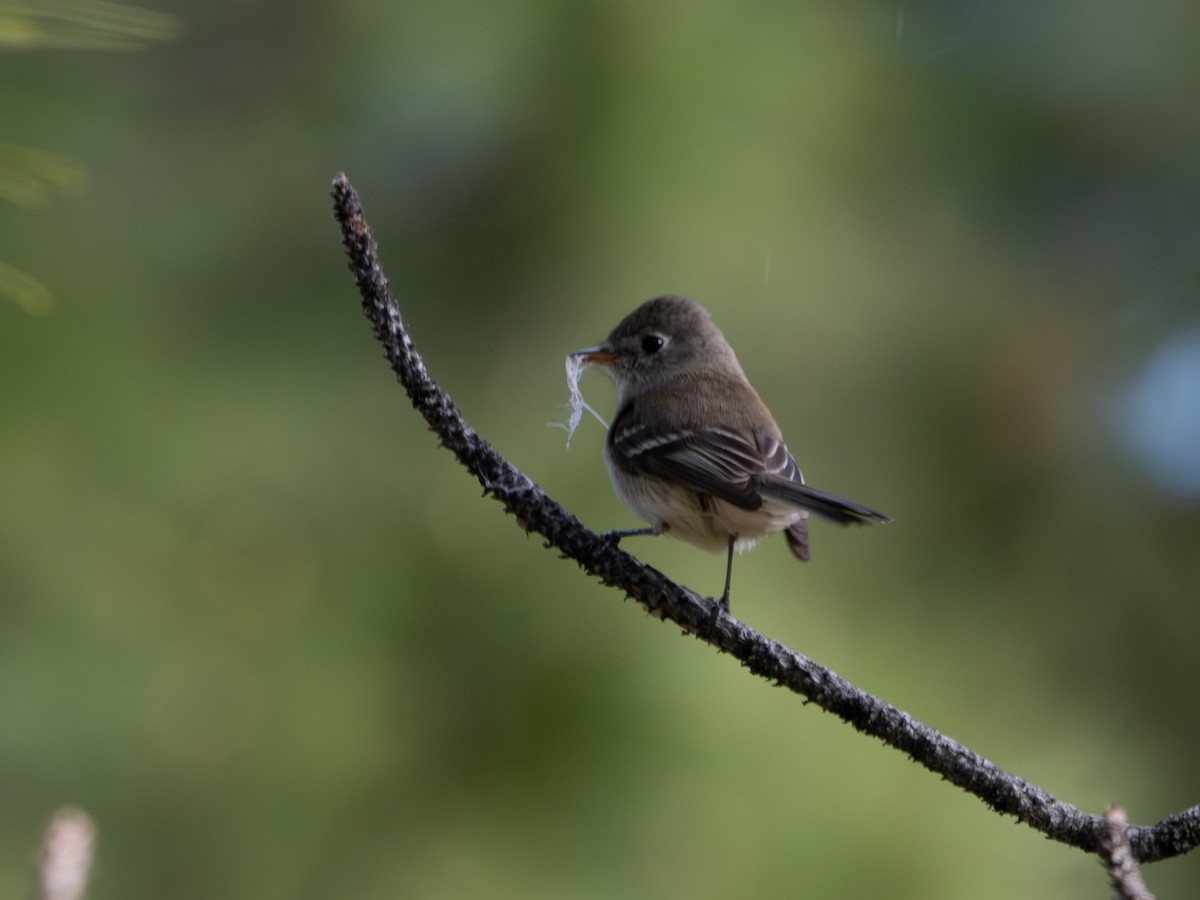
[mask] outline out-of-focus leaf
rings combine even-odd
[[[9,297],[17,302],[29,315],[38,317],[48,315],[54,308],[54,297],[48,288],[37,280],[0,260],[0,295]]]
[[[182,26],[178,18],[169,14],[101,0],[51,0],[38,3],[0,2],[0,46],[12,49],[55,49],[124,50],[140,48],[149,42],[175,39]]]
[[[86,171],[72,159],[63,155],[24,146],[0,143],[0,198],[28,207],[42,206],[57,192],[70,192],[79,190],[86,183]]]

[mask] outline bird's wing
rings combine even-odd
[[[863,505],[806,485],[797,465],[780,438],[768,432],[758,432],[755,437],[767,471],[758,481],[757,488],[761,496],[783,501],[803,508],[832,521],[842,524],[860,524],[891,521],[889,517]],[[789,541],[795,554],[802,559],[807,559],[807,540],[806,525],[796,530],[795,543],[789,533]],[[803,545],[803,554],[798,545]]]
[[[808,511],[840,524],[859,524],[891,521],[888,517],[868,507],[806,485],[798,467],[780,437],[760,429],[749,436],[724,428],[665,428],[645,422],[631,409],[616,418],[608,437],[613,461],[622,469],[656,477],[726,501],[742,509],[757,510],[768,499]]]
[[[626,421],[616,421],[609,437],[612,458],[617,465],[627,471],[638,472],[687,487],[697,492],[722,499],[742,509],[753,510],[761,507],[762,499],[757,488],[757,480],[768,472],[767,465],[755,444],[736,432],[723,429],[665,429],[628,417]]]
[[[769,478],[759,484],[758,491],[761,496],[807,510],[839,524],[866,524],[872,522],[889,522],[892,518],[866,506],[798,482]]]

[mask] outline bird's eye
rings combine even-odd
[[[648,355],[652,355],[657,352],[665,345],[666,341],[661,335],[655,334],[646,334],[641,341],[641,350]]]

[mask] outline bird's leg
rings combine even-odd
[[[728,540],[727,564],[723,594],[720,600],[721,609],[727,613],[730,609],[730,591],[732,564],[734,553],[734,547],[737,535],[730,534]]]
[[[623,538],[631,536],[654,536],[662,534],[666,532],[669,526],[664,525],[658,525],[650,527],[635,529],[619,530],[612,530],[601,533],[600,537],[605,540],[617,543]]]

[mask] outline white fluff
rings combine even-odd
[[[579,388],[579,381],[587,362],[580,356],[570,353],[566,358],[566,373],[570,397],[571,414],[567,423],[552,423],[567,430],[567,447],[569,448],[572,437],[580,422],[585,409],[589,412],[607,429],[607,424],[602,416],[593,409],[584,399]]]

